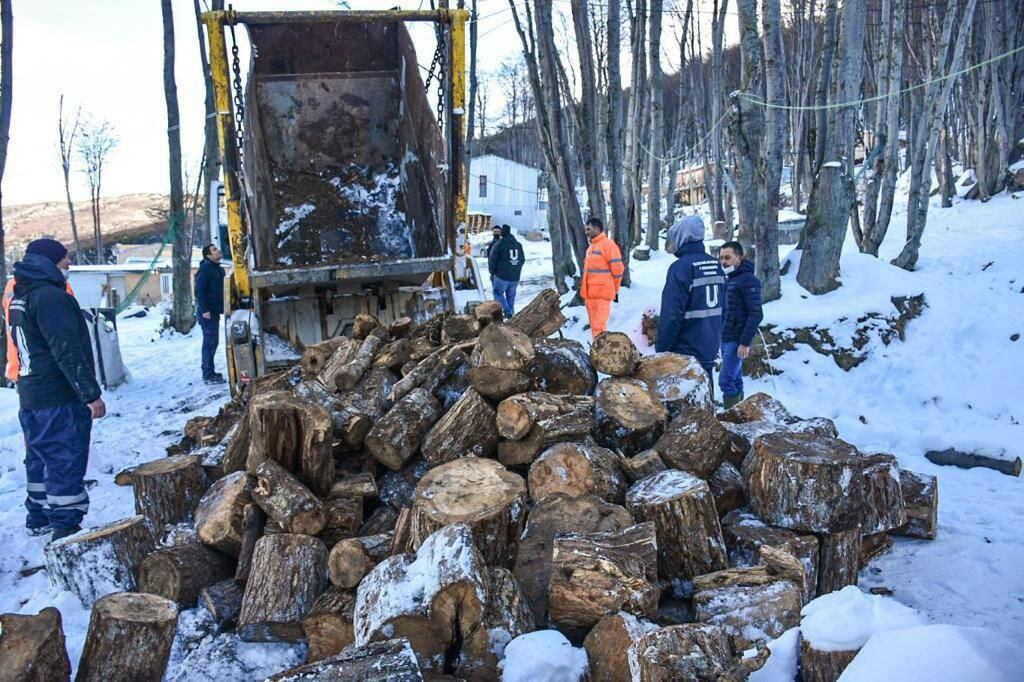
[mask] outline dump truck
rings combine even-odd
[[[373,313],[383,324],[407,316],[417,323],[454,307],[455,233],[466,217],[464,78],[466,10],[444,9],[435,11],[213,12],[204,13],[222,159],[227,245],[232,267],[226,282],[226,344],[229,378],[234,393],[265,372],[294,363],[294,351],[350,331],[358,313]],[[429,22],[436,28],[437,48],[425,83],[407,22]],[[243,80],[239,33],[245,31],[249,48],[247,77]],[[436,79],[438,91],[436,111],[428,98],[428,87]]]

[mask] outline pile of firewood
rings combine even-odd
[[[801,607],[816,596],[856,583],[860,566],[890,545],[889,534],[934,538],[937,495],[934,479],[900,470],[891,454],[864,454],[839,439],[830,419],[798,419],[764,393],[716,416],[707,375],[692,359],[667,352],[643,358],[625,334],[605,333],[587,350],[577,341],[546,339],[564,324],[555,292],[547,290],[507,322],[496,303],[481,304],[474,315],[447,316],[416,327],[404,319],[386,328],[369,316],[359,318],[353,339],[336,338],[306,349],[298,367],[257,381],[215,418],[193,418],[173,455],[121,473],[118,482],[134,487],[136,516],[50,544],[46,552],[50,578],[94,609],[79,674],[82,679],[108,679],[130,670],[134,679],[158,679],[166,665],[179,608],[205,607],[220,627],[248,641],[308,641],[308,663],[272,679],[435,679],[496,680],[505,644],[537,628],[554,628],[587,650],[592,680],[742,680],[770,655],[764,643],[799,623]],[[848,660],[804,646],[803,679],[835,679]]]

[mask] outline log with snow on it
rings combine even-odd
[[[557,680],[561,682],[585,682],[589,676],[588,658],[584,649],[574,647],[568,639],[556,630],[542,630],[518,636],[505,647],[505,657],[500,665],[502,682],[537,682],[541,680]]]
[[[294,387],[293,392],[297,398],[309,403],[318,405],[326,410],[330,416],[334,436],[339,439],[349,448],[358,448],[362,443],[367,433],[373,425],[371,417],[352,403],[343,400],[330,391],[319,381],[312,379],[301,382]]]
[[[385,416],[374,425],[365,438],[365,446],[377,461],[389,468],[395,470],[401,469],[416,453],[428,432],[441,415],[441,404],[424,388],[416,388],[395,403]]]
[[[792,415],[779,401],[764,393],[757,393],[742,401],[732,408],[720,414],[719,419],[730,435],[733,443],[733,451],[730,455],[730,460],[737,468],[741,468],[744,461],[757,437],[777,432],[807,433],[834,438],[838,438],[838,430],[832,420],[819,417],[804,419]]]
[[[1019,456],[1006,459],[973,453],[965,453],[952,448],[940,451],[929,451],[924,456],[934,464],[948,466],[953,466],[964,469],[977,468],[988,468],[1013,477],[1019,477],[1022,470],[1022,460]]]
[[[649,449],[631,457],[620,457],[620,466],[630,483],[634,483],[646,477],[668,469],[659,454],[655,449]]]
[[[527,390],[530,386],[531,382],[527,372],[534,359],[534,350],[531,338],[507,325],[489,325],[481,333],[470,358],[469,380],[473,389],[482,395],[493,400],[501,400],[510,396]]]
[[[187,455],[177,455],[162,458],[141,464],[133,471],[132,482],[136,513],[145,516],[159,529],[165,524],[174,524],[192,520],[196,508],[209,485],[205,472],[198,457]]]
[[[701,623],[690,623],[665,627],[649,631],[633,642],[628,652],[631,680],[635,682],[671,682],[677,680],[693,680],[703,682],[712,682],[731,669],[734,661],[733,649],[727,631],[722,627]]]
[[[105,595],[93,605],[86,637],[75,682],[109,682],[118,680],[146,682],[158,682],[163,679],[172,648],[179,612],[174,602],[152,594],[124,592]]]
[[[567,320],[560,310],[560,298],[557,291],[553,289],[545,289],[536,296],[523,308],[512,316],[506,323],[510,327],[525,334],[530,337],[536,339],[545,337],[561,329]]]
[[[618,682],[631,679],[629,660],[629,648],[644,635],[660,627],[644,619],[622,611],[614,614],[604,616],[591,630],[585,639],[583,644],[588,656],[590,667],[591,682]]]
[[[715,505],[720,517],[742,507],[746,504],[746,495],[742,475],[730,461],[724,461],[708,480],[709,486],[715,499]]]
[[[508,642],[535,629],[533,615],[516,578],[508,569],[497,567],[489,567],[484,570],[487,589],[487,604],[480,624],[465,637],[460,648],[455,669],[456,676],[469,682],[489,682],[498,678],[498,666]]]
[[[570,412],[579,408],[593,410],[593,399],[588,396],[564,396],[538,391],[532,391],[514,395],[501,401],[496,409],[496,420],[498,432],[501,437],[508,440],[518,440],[526,437],[536,424],[545,419]]]
[[[772,640],[799,623],[803,600],[802,571],[795,582],[775,576],[764,566],[746,568],[732,568],[693,578],[693,602],[696,620],[724,627],[733,639],[733,643],[744,650],[751,647],[758,640]]]
[[[798,559],[803,566],[805,578],[803,589],[804,603],[809,602],[817,594],[817,580],[819,560],[819,541],[816,535],[799,533],[785,529],[768,526],[749,511],[740,509],[726,514],[721,521],[723,533],[729,555],[729,564],[735,567],[747,567],[759,565],[761,561],[761,547],[769,547],[786,552]]]
[[[528,371],[534,389],[558,395],[591,395],[597,383],[597,375],[587,351],[580,342],[568,339],[534,339],[534,360]]]
[[[236,566],[233,558],[199,543],[193,543],[158,549],[144,558],[138,568],[138,591],[158,595],[177,603],[182,608],[194,607],[202,589],[235,575]]]
[[[420,682],[424,679],[415,654],[407,639],[393,639],[350,648],[334,656],[273,675],[266,682],[307,682],[313,680],[329,682]]]
[[[34,615],[23,615],[8,613],[0,615],[0,680],[8,681],[55,682],[70,679],[71,667],[65,643],[61,613],[55,607],[47,607]]]
[[[668,423],[662,435],[654,445],[654,448],[669,467],[691,472],[699,478],[708,479],[715,473],[732,449],[731,441],[728,433],[715,417],[713,411],[701,407],[687,406],[680,409],[676,417]]]
[[[652,447],[663,432],[667,421],[667,411],[656,393],[646,382],[632,378],[610,378],[601,381],[595,389],[594,434],[598,442],[609,449],[621,451],[625,456],[631,456]]]
[[[640,361],[640,354],[630,338],[623,332],[605,331],[593,340],[590,350],[590,357],[595,370],[613,377],[631,376],[636,371]]]
[[[550,494],[563,493],[572,496],[593,494],[609,502],[621,503],[627,487],[627,480],[621,470],[618,457],[611,451],[596,445],[583,443],[561,443],[549,447],[530,466],[528,478],[530,496],[535,502]]]
[[[634,375],[644,381],[653,388],[667,409],[670,419],[675,418],[684,407],[691,406],[703,408],[712,411],[714,407],[712,398],[711,381],[699,363],[692,357],[669,352],[664,352],[642,357]]]
[[[257,466],[253,472],[256,480],[251,493],[253,500],[273,521],[281,525],[285,532],[312,535],[318,534],[325,527],[326,517],[323,503],[305,486],[294,476],[274,460],[268,459]]]
[[[938,484],[937,477],[900,469],[900,483],[908,522],[903,526],[892,530],[891,534],[921,539],[934,540],[937,532]]]
[[[593,426],[593,399],[586,397],[572,403],[568,411],[543,418],[534,423],[525,437],[515,440],[501,440],[498,444],[498,459],[507,466],[518,466],[529,465],[546,449],[557,444],[574,443],[581,443],[590,439]]]

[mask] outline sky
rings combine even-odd
[[[83,117],[111,122],[119,141],[104,169],[102,195],[109,196],[141,192],[166,193],[168,185],[166,110],[162,81],[163,65],[162,20],[159,0],[14,0],[14,91],[10,148],[3,184],[4,205],[63,200],[64,192],[57,138],[58,104],[62,93],[68,114],[81,105]],[[172,0],[175,18],[176,72],[184,160],[194,179],[203,150],[204,94],[192,0]],[[507,0],[479,0],[480,27],[478,69],[494,72],[503,60],[520,52],[520,43],[513,24]],[[329,0],[233,0],[235,10],[265,10],[336,9],[338,4]],[[349,0],[352,9],[429,8],[429,0]],[[78,201],[89,198],[80,160],[73,158],[72,196]],[[421,64],[429,64],[435,44],[427,30],[415,34]],[[500,95],[492,90],[488,108],[492,118],[498,113]],[[556,12],[569,12],[569,0],[555,0]],[[664,41],[671,44],[671,33],[665,32]]]

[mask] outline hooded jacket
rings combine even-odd
[[[705,364],[713,362],[718,353],[721,340],[724,299],[725,274],[717,260],[706,253],[703,245],[704,223],[698,216],[689,216],[682,219],[670,228],[669,235],[677,260],[669,267],[663,292],[656,342],[656,352],[673,352],[694,357]]]
[[[723,321],[722,342],[737,342],[741,345],[750,346],[763,318],[762,303],[762,285],[755,275],[753,262],[743,259],[735,270],[727,275],[726,292],[726,308]]]
[[[489,271],[491,275],[505,281],[519,282],[525,258],[522,244],[512,236],[510,226],[504,225],[502,229],[502,239],[496,243],[489,249],[488,256]]]
[[[196,273],[194,289],[197,315],[209,312],[212,317],[222,315],[224,311],[224,305],[223,282],[225,275],[223,267],[207,258],[203,258]]]
[[[37,254],[29,254],[14,266],[14,297],[10,305],[12,334],[20,362],[18,392],[22,409],[33,410],[55,407],[75,402],[90,403],[100,397],[101,391],[95,376],[95,368],[88,328],[77,301],[66,290],[66,283],[61,272],[51,260]]]

